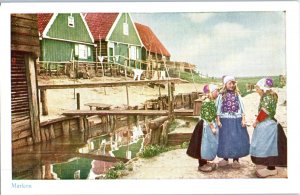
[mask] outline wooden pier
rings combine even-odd
[[[127,115],[152,116],[167,116],[169,115],[169,111],[167,110],[71,110],[69,111],[65,111],[64,110],[63,115],[70,116],[83,116],[102,115]],[[193,116],[193,110],[191,109],[175,109],[173,113],[176,116]]]
[[[148,84],[150,83],[161,84],[170,82],[171,83],[188,83],[188,81],[177,78],[171,78],[173,79],[157,80],[148,80],[132,81],[134,80],[129,81],[125,81],[109,82],[89,83],[68,84],[55,84],[47,85],[43,84],[38,86],[39,90],[56,89],[64,89],[83,88],[90,88],[107,87],[126,86],[126,85],[131,86],[135,86]]]
[[[160,80],[150,80],[130,81],[124,80],[126,81],[108,82],[90,83],[70,84],[59,84],[43,85],[39,85],[38,88],[40,91],[41,99],[42,111],[42,115],[48,115],[48,114],[47,93],[45,92],[49,89],[66,89],[85,88],[93,88],[108,87],[125,86],[126,88],[127,106],[129,106],[129,101],[128,86],[132,86],[145,85],[153,83],[158,84],[168,83],[168,88],[170,88],[171,84],[173,85],[176,83],[188,83],[188,81],[177,78],[168,78],[170,79]],[[171,93],[173,93],[171,89],[169,89],[169,97]]]

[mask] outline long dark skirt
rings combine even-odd
[[[192,134],[188,148],[186,152],[188,156],[201,160],[201,144],[202,140],[203,124],[204,121],[202,120],[200,120],[196,125]],[[204,160],[203,158],[202,160]]]
[[[223,158],[238,158],[246,156],[249,154],[250,145],[250,141],[248,132],[246,127],[242,127],[241,124],[242,118],[220,118],[221,124],[222,122],[222,126],[223,127],[219,128],[219,143],[218,147],[217,156]]]
[[[254,164],[268,166],[273,166],[286,167],[287,165],[287,138],[285,134],[281,125],[281,124],[278,123],[277,127],[278,127],[277,145],[278,149],[278,156],[262,157],[257,157],[251,156],[251,159]]]

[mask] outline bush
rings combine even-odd
[[[150,158],[155,156],[163,152],[169,151],[167,150],[169,149],[158,145],[150,145],[146,147],[145,147],[144,151],[141,153],[141,157],[146,158]]]
[[[116,179],[120,176],[120,172],[118,171],[123,170],[127,169],[126,168],[125,164],[122,162],[118,162],[114,167],[109,169],[109,170],[106,174],[104,178],[107,179]]]
[[[117,179],[118,177],[118,172],[113,168],[111,169],[109,169],[109,170],[106,174],[104,178],[107,179]]]
[[[125,170],[126,168],[124,163],[122,162],[120,162],[116,164],[113,169],[117,171],[118,170]]]
[[[184,148],[188,148],[189,144],[189,142],[184,142],[181,144],[181,148],[186,149]]]

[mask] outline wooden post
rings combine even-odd
[[[129,98],[128,89],[128,85],[126,85],[126,91],[127,103],[127,107],[129,107]],[[127,62],[125,59],[125,80],[127,80]]]
[[[40,127],[42,128],[40,128],[41,134],[41,139],[44,143],[46,141],[45,128]],[[47,127],[46,126],[46,128],[47,128]]]
[[[63,136],[69,136],[70,132],[70,128],[69,121],[64,121],[62,122]]]
[[[79,127],[79,131],[82,132],[84,132],[84,121],[83,117],[80,117],[78,120]]]
[[[28,88],[29,102],[30,116],[32,135],[35,144],[41,141],[40,123],[39,114],[38,97],[37,82],[37,78],[35,68],[35,63],[33,57],[25,54],[26,77],[27,77]]]
[[[161,99],[161,85],[159,83],[159,96]]]
[[[80,93],[75,94],[77,95],[77,110],[80,110]]]
[[[45,135],[47,142],[49,140],[50,136],[48,127],[47,127],[43,130],[45,130]]]
[[[88,139],[90,135],[89,134],[89,126],[87,116],[85,116],[83,117],[84,129],[84,139],[87,140]]]
[[[171,101],[172,113],[173,115],[174,110],[174,106],[173,102],[174,98],[175,84],[174,82],[171,82]]]
[[[47,97],[47,93],[46,93],[47,91],[43,89],[44,90],[40,90],[41,99],[42,107],[42,115],[46,116],[47,114],[48,116],[48,112]]]
[[[169,114],[168,112],[168,117],[171,118],[172,109],[171,106],[171,91],[170,82],[168,82],[168,108]]]
[[[49,128],[50,138],[50,139],[54,139],[55,137],[54,128],[52,123]]]

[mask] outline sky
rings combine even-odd
[[[285,34],[285,12],[277,11],[273,11],[265,12],[218,12],[204,13],[200,12],[194,13],[182,12],[160,13],[131,13],[132,21],[149,26],[171,54],[171,61],[183,61],[197,65],[197,70],[201,73],[210,76],[220,77],[224,75],[243,76],[274,76],[286,73]]]

